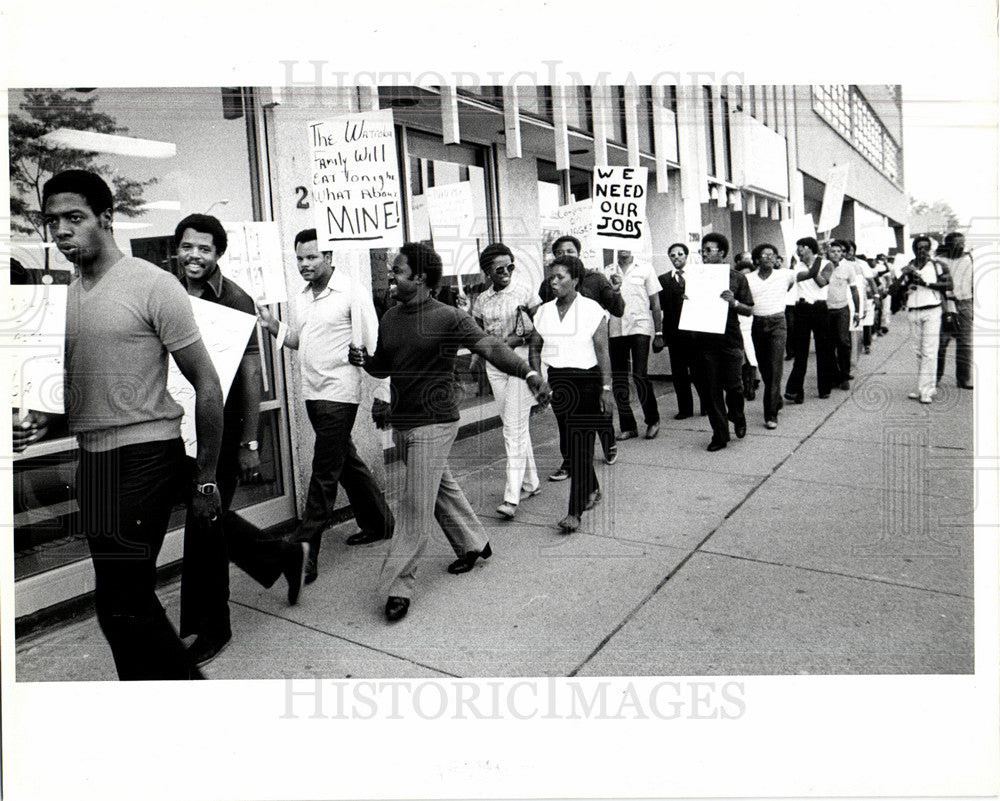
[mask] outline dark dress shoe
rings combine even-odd
[[[384,533],[375,531],[364,531],[362,530],[350,536],[346,539],[346,545],[350,546],[370,544],[385,539],[390,539],[391,533],[387,537]]]
[[[827,393],[820,393],[819,396],[820,399],[828,399],[830,396],[830,392],[825,392]]]
[[[975,385],[971,384],[967,384],[961,383],[957,385],[961,389],[969,390],[973,390]]]
[[[622,431],[617,434],[616,440],[621,441],[625,441],[634,438],[638,438],[638,432],[634,430],[630,431]]]
[[[288,601],[291,606],[297,603],[302,585],[306,556],[307,545],[303,543],[292,543],[286,550],[285,563],[282,572],[288,582]]]
[[[200,634],[186,651],[189,662],[193,665],[199,667],[209,663],[224,650],[231,638],[231,630],[214,635]]]
[[[407,615],[410,602],[408,598],[394,596],[390,596],[387,601],[385,608],[385,615],[388,621],[393,622],[400,620]]]
[[[784,399],[792,402],[796,404],[800,405],[804,403],[804,396],[791,393],[784,393]]]
[[[602,494],[599,488],[590,494],[584,508],[587,511],[591,510],[602,500]]]
[[[727,448],[727,442],[713,439],[707,447],[707,451],[711,452],[715,452]]]
[[[318,577],[318,569],[317,558],[313,556],[310,548],[310,553],[306,560],[304,574],[304,583],[307,585],[313,583]]]
[[[850,391],[850,386],[849,381],[844,381],[837,385],[839,390]]]
[[[674,420],[683,420],[691,418],[693,416],[692,413],[680,413],[680,412],[673,417]]]
[[[449,573],[456,575],[465,573],[471,570],[479,558],[486,559],[491,558],[492,552],[491,547],[488,542],[481,552],[471,552],[466,554],[462,557],[450,564],[447,569]]]
[[[569,471],[567,466],[561,466],[554,474],[549,475],[548,479],[555,482],[570,479]]]
[[[747,426],[746,419],[744,418],[734,424],[734,430],[737,437],[741,439],[744,438],[747,432]]]
[[[645,435],[645,439],[654,439],[658,435],[660,428],[659,422],[655,422],[648,426]]]

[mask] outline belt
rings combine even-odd
[[[935,304],[933,305],[917,307],[907,308],[907,311],[916,311],[933,309],[937,308],[941,308],[941,304]]]
[[[812,302],[807,301],[803,299],[799,299],[797,302],[797,305],[805,305],[810,306],[819,305],[826,306],[828,301],[819,300]]]

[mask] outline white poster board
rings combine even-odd
[[[593,196],[593,207],[594,233],[597,245],[611,249],[631,249],[640,250],[639,246],[649,241],[650,237],[646,216],[646,193],[648,168],[643,167],[596,167],[594,171]]]
[[[307,127],[312,154],[311,198],[320,249],[326,251],[361,250],[375,248],[397,248],[403,244],[400,186],[395,135],[391,110],[387,109],[310,122]]]
[[[474,228],[475,220],[471,181],[460,182],[427,188],[424,193],[428,218],[435,249],[442,258],[443,264],[442,275],[467,275],[479,271],[478,250]]]
[[[689,264],[684,268],[685,288],[685,298],[682,305],[678,328],[684,330],[720,334],[725,331],[729,305],[721,298],[721,294],[729,288],[729,266],[724,264]]]
[[[824,190],[822,206],[817,228],[818,232],[828,232],[840,224],[842,209],[848,181],[850,163],[845,164],[832,167],[828,172]]]
[[[202,339],[218,374],[225,402],[246,348],[247,343],[256,323],[256,317],[219,304],[192,297],[191,302],[195,318],[202,335]],[[197,442],[195,422],[195,391],[191,384],[184,378],[173,359],[170,359],[167,387],[171,395],[185,410],[181,425],[181,434],[187,454],[193,457],[197,451]]]
[[[578,239],[581,244],[580,258],[588,268],[593,269],[602,265],[602,251],[596,242],[595,237],[594,203],[592,199],[585,199],[576,202],[560,206],[555,211],[555,223],[559,236],[569,235]]]
[[[223,222],[228,238],[227,252],[219,259],[219,265],[224,275],[234,281],[259,304],[266,305],[285,302],[287,297],[284,275],[283,258],[277,222]]]
[[[4,337],[7,355],[11,368],[12,408],[58,414],[64,414],[63,392],[65,331],[68,286],[39,284],[35,285],[15,285],[4,288],[8,295],[3,324]]]

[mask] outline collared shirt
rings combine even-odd
[[[555,300],[543,304],[535,314],[535,329],[543,341],[541,359],[548,367],[587,369],[596,366],[598,362],[593,342],[593,336],[599,325],[603,324],[606,314],[598,303],[578,293],[561,320]]]
[[[361,369],[347,362],[350,344],[364,345],[371,353],[377,344],[378,323],[370,296],[353,285],[347,275],[335,269],[328,285],[315,297],[310,284],[305,287],[296,300],[297,313],[294,328],[299,340],[298,348],[304,400],[322,400],[358,404],[361,398]]]
[[[963,253],[958,259],[939,256],[934,257],[946,265],[953,278],[954,286],[953,293],[956,300],[973,300],[973,260],[971,254]]]
[[[651,264],[633,259],[622,275],[622,283],[620,289],[625,305],[624,313],[620,319],[612,318],[609,322],[609,337],[637,335],[651,336],[655,333],[650,305],[650,298],[658,294],[661,288]]]
[[[578,286],[578,293],[584,297],[595,301],[613,317],[621,317],[624,312],[624,300],[620,292],[615,290],[608,279],[599,270],[587,270]],[[549,302],[555,298],[550,281],[545,279],[539,287],[538,295],[543,302]]]
[[[806,280],[798,282],[799,298],[808,303],[814,303],[820,301],[826,302],[828,299],[828,285],[820,287],[813,277]],[[824,262],[820,256],[816,256],[813,265],[818,259],[820,263],[820,273],[830,262]],[[803,269],[811,269],[812,265],[808,267]]]
[[[514,332],[518,307],[534,308],[542,302],[537,294],[526,285],[512,282],[498,292],[491,286],[476,299],[472,315],[476,319],[482,320],[484,329],[487,333],[504,340]]]
[[[943,297],[941,292],[927,287],[910,284],[906,301],[906,306],[908,310],[927,308],[941,305]],[[938,283],[942,274],[947,274],[947,267],[943,265],[935,266],[935,259],[931,259],[918,271],[921,279],[926,283]],[[916,269],[916,262],[912,261],[911,265]]]

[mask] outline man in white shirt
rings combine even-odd
[[[836,370],[833,351],[829,336],[829,325],[827,305],[828,286],[834,266],[819,255],[819,245],[814,237],[804,237],[796,242],[798,260],[803,268],[797,272],[798,290],[799,294],[795,309],[793,332],[794,344],[794,362],[786,384],[784,398],[797,404],[804,403],[804,381],[807,368],[811,337],[815,342],[818,394],[821,399],[829,398]]]
[[[957,341],[956,363],[956,381],[958,388],[973,390],[972,373],[973,289],[973,256],[965,251],[965,238],[961,233],[953,232],[946,235],[943,245],[937,249],[936,258],[947,266],[954,283],[953,296],[956,304],[959,321],[959,328],[957,334],[942,330],[939,344],[937,368],[937,381],[939,384],[944,373],[948,344],[953,337]]]
[[[860,309],[860,301],[857,290],[853,283],[855,276],[853,266],[844,260],[850,246],[845,240],[835,239],[830,244],[827,251],[827,258],[833,266],[829,279],[827,302],[828,336],[833,350],[835,371],[832,381],[833,385],[842,390],[850,390],[851,347],[851,301],[855,310]]]
[[[617,256],[618,271],[612,274],[611,283],[620,291],[625,303],[625,310],[621,318],[612,317],[609,321],[609,346],[615,398],[618,410],[620,431],[618,441],[638,437],[637,423],[629,402],[628,378],[630,370],[644,417],[647,439],[655,438],[659,430],[659,414],[654,390],[647,373],[651,337],[655,351],[663,350],[662,315],[659,297],[661,286],[650,263],[635,260],[629,250],[619,250]]]
[[[334,269],[329,252],[319,252],[316,229],[305,229],[296,235],[294,244],[300,274],[308,283],[297,299],[295,325],[282,324],[264,308],[258,309],[263,326],[277,338],[277,344],[298,350],[306,411],[316,434],[312,469],[305,507],[296,540],[310,544],[304,583],[310,583],[318,577],[318,556],[322,534],[330,522],[336,499],[338,482],[343,485],[361,531],[347,538],[347,545],[365,544],[391,537],[395,522],[382,491],[358,454],[350,437],[361,396],[361,370],[347,361],[351,344],[375,348],[378,325],[371,296],[352,285],[347,275]],[[386,401],[376,398],[373,416],[388,406]],[[362,343],[352,341],[360,336]]]

